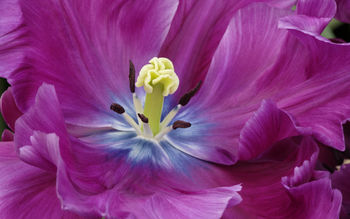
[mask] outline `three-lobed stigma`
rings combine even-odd
[[[160,86],[162,89],[162,95],[167,96],[174,93],[178,89],[179,85],[179,79],[174,69],[173,63],[169,59],[165,58],[161,58],[153,57],[149,62],[149,64],[144,65],[141,69],[136,83],[136,87],[144,87],[145,92],[149,94],[153,92],[155,86]]]

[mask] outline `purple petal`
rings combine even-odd
[[[341,195],[339,191],[332,189],[328,172],[320,171],[315,171],[315,167],[318,155],[318,148],[313,148],[314,151],[309,159],[304,161],[301,166],[294,167],[294,172],[288,176],[282,177],[282,183],[292,198],[291,208],[296,209],[291,212],[294,218],[336,218],[339,214],[341,202]],[[312,152],[312,148],[308,148],[310,152],[303,152],[308,153]]]
[[[58,193],[67,209],[89,213],[97,213],[111,217],[121,217],[122,213],[139,217],[143,215],[147,218],[161,217],[173,217],[192,218],[198,216],[205,216],[211,218],[219,218],[227,206],[237,205],[240,201],[240,196],[236,193],[240,186],[235,186],[226,188],[220,187],[206,190],[204,184],[210,184],[206,181],[212,165],[199,161],[188,162],[184,159],[177,158],[178,165],[183,168],[181,173],[169,165],[160,167],[152,164],[152,160],[156,162],[161,162],[162,157],[155,157],[151,160],[145,159],[143,155],[150,157],[156,154],[149,154],[137,145],[137,140],[127,139],[131,143],[123,142],[125,148],[129,143],[135,151],[119,150],[117,144],[114,152],[112,148],[106,149],[102,145],[98,148],[85,145],[81,142],[75,141],[73,151],[68,151],[63,154],[63,158],[58,167]],[[174,150],[173,154],[169,154],[172,158],[181,156],[181,152],[174,149],[164,150]],[[203,206],[203,210],[197,206]],[[196,159],[189,157],[185,159]],[[157,147],[155,144],[150,146]]]
[[[293,5],[294,6],[297,1],[295,0],[282,0],[284,1],[276,0],[270,0],[266,2],[268,5],[279,8],[282,8],[291,9]]]
[[[212,189],[202,190],[196,192],[182,191],[173,191],[171,190],[163,191],[159,188],[153,188],[151,184],[149,189],[153,189],[152,193],[136,194],[128,194],[114,189],[110,190],[106,193],[96,197],[91,196],[87,197],[82,194],[77,194],[76,190],[67,190],[70,192],[70,196],[75,195],[75,203],[67,197],[63,196],[66,203],[70,203],[70,205],[66,205],[66,208],[76,208],[80,210],[87,206],[86,205],[90,206],[87,210],[93,211],[99,204],[104,211],[101,214],[111,218],[126,216],[140,218],[203,218],[219,218],[227,207],[231,207],[240,203],[241,199],[237,192],[240,190],[240,186],[222,187]],[[89,199],[96,199],[92,202],[89,202]],[[141,181],[139,186],[144,186]],[[63,180],[59,183],[64,184]],[[64,189],[68,189],[67,185]],[[99,201],[103,199],[103,203]]]
[[[263,2],[271,6],[282,8],[287,8],[292,6],[296,0],[277,1],[279,0],[229,0],[218,3],[214,1],[206,0],[199,2],[191,0],[189,1],[180,1],[180,3],[168,35],[159,56],[169,57],[174,63],[175,69],[179,76],[181,85],[177,93],[171,97],[173,101],[178,101],[181,95],[194,87],[199,81],[204,79],[208,71],[211,60],[230,22],[233,18],[239,9],[243,8],[248,5],[257,2]],[[236,33],[251,34],[243,30],[238,30],[235,28]],[[257,30],[260,35],[267,30],[261,31]],[[239,41],[244,39],[238,39]]]
[[[348,23],[350,23],[350,2],[347,0],[336,0],[337,4],[337,9],[336,18],[343,22]]]
[[[240,94],[244,94],[245,89],[249,88],[250,84],[271,67],[276,60],[286,40],[287,32],[277,28],[278,21],[281,17],[291,13],[286,10],[282,10],[269,7],[264,4],[253,4],[238,11],[232,19],[214,55],[208,74],[205,79],[203,85],[195,99],[208,107],[219,105],[225,108],[236,105]],[[246,98],[244,103],[239,103],[246,105],[248,100]],[[260,103],[261,99],[256,102]]]
[[[301,166],[295,167],[294,172],[288,176],[282,177],[281,181],[291,196],[293,201],[291,205],[295,209],[294,214],[295,214],[294,218],[320,218],[324,217],[329,218],[335,218],[339,215],[341,200],[341,195],[339,191],[332,189],[329,176],[329,172],[323,171],[315,171],[315,168],[318,157],[318,150],[315,150],[309,160],[305,160]]]
[[[314,33],[321,34],[325,27],[326,27],[330,20],[330,18],[323,18],[309,17],[302,15],[290,15],[292,16],[288,16],[281,19],[281,22],[289,23],[297,27]]]
[[[5,121],[10,128],[10,129],[14,131],[15,129],[15,123],[18,118],[22,115],[22,113],[18,108],[16,104],[13,96],[11,87],[10,87],[2,94],[0,102],[0,107],[2,115]]]
[[[22,116],[16,121],[16,128],[15,141],[19,156],[22,160],[32,165],[31,167],[39,170],[39,168],[46,173],[53,175],[54,184],[54,188],[59,187],[59,183],[55,185],[57,175],[59,174],[62,161],[62,154],[68,150],[70,150],[71,144],[66,131],[62,113],[60,107],[53,85],[43,84],[39,89],[36,96],[34,105]],[[95,216],[97,212],[94,212],[86,216]],[[63,199],[59,196],[60,202],[64,205]],[[77,210],[76,212],[81,213],[82,211]],[[87,157],[82,157],[80,158],[84,159]]]
[[[334,16],[336,11],[336,3],[332,0],[313,0],[309,1],[304,0],[298,1],[297,8],[297,14],[292,15],[281,19],[283,22],[287,22],[301,29],[316,33],[317,34],[321,34],[324,29],[328,24]]]
[[[187,129],[182,129],[174,130],[167,135],[165,139],[167,141],[175,147],[182,151],[200,159],[222,164],[234,164],[238,159],[243,160],[248,160],[256,157],[260,154],[267,150],[275,143],[285,138],[298,135],[302,133],[306,134],[310,131],[296,127],[289,115],[279,109],[270,101],[263,101],[260,108],[253,116],[251,112],[245,112],[246,109],[239,109],[235,108],[222,111],[215,110],[211,111],[197,112],[192,110],[191,113],[185,111],[177,117],[180,119],[192,122],[192,126]]]
[[[178,101],[181,95],[194,87],[207,73],[211,59],[235,11],[249,3],[255,1],[249,0],[241,0],[239,1],[229,0],[218,3],[214,1],[204,0],[200,2],[192,0],[188,1],[180,1],[178,9],[172,22],[170,30],[160,52],[160,56],[170,58],[173,62],[181,84],[178,91],[172,98],[174,101]]]
[[[136,201],[142,201],[143,194],[158,192],[156,197],[162,197],[166,203],[170,200],[174,203],[173,195],[168,197],[164,187],[169,188],[169,182],[178,189],[192,189],[179,194],[178,203],[194,200],[201,192],[197,193],[193,190],[195,183],[190,186],[184,184],[193,180],[192,173],[198,171],[198,167],[207,166],[205,163],[183,153],[170,146],[162,145],[164,151],[173,159],[164,163],[163,158],[155,153],[156,145],[150,145],[153,149],[148,152],[142,148],[137,148],[138,139],[134,140],[128,137],[126,142],[112,136],[115,143],[107,148],[97,142],[91,142],[91,138],[81,138],[86,141],[90,140],[92,148],[75,139],[73,148],[66,138],[66,134],[62,116],[54,89],[51,85],[43,84],[38,91],[35,103],[16,123],[16,141],[19,146],[19,153],[21,158],[28,163],[49,171],[55,171],[57,165],[58,177],[58,194],[65,208],[77,212],[81,212],[94,215],[98,214],[119,215],[121,211],[138,212],[128,208],[126,204],[131,205],[135,200],[125,196],[122,207],[114,208],[110,206],[119,203],[118,198],[124,198],[124,194],[135,196]],[[228,203],[238,203],[240,199],[234,186],[233,190],[226,188],[220,188],[209,191],[203,191],[203,195],[207,194],[210,197],[223,197],[219,199],[198,199],[197,204],[214,206],[207,211],[215,217],[222,214]],[[193,205],[187,212],[195,215],[199,213]],[[176,169],[170,168],[170,164],[181,165]],[[134,192],[127,192],[129,187],[134,187]],[[156,166],[151,162],[155,162],[166,166]],[[181,175],[181,184],[177,182]],[[190,173],[191,177],[183,178]],[[186,172],[186,167],[192,172]],[[164,213],[160,208],[159,214]],[[174,210],[174,214],[181,213]],[[175,171],[183,171],[181,174]],[[193,197],[189,195],[192,191]],[[190,159],[195,160],[190,163]]]
[[[111,103],[118,102],[131,111],[132,99],[128,86],[128,78],[129,60],[133,61],[138,69],[159,53],[160,47],[169,29],[172,18],[176,10],[177,2],[156,0],[146,2],[114,1],[110,0],[102,1],[77,2],[65,1],[61,3],[54,1],[39,0],[34,2],[23,0],[21,4],[24,21],[30,32],[31,41],[31,50],[27,52],[24,67],[20,69],[10,77],[9,81],[13,86],[16,101],[20,103],[19,108],[26,112],[33,102],[36,91],[43,82],[49,83],[55,86],[66,120],[71,123],[89,126],[110,126],[115,116],[109,109]]]
[[[298,0],[298,2],[296,6],[297,10],[297,14],[304,15],[312,17],[321,18],[330,18],[334,17],[336,10],[336,5],[334,1],[335,0]]]
[[[1,16],[0,27],[0,73],[1,77],[8,77],[20,64],[23,57],[23,52],[24,48],[23,41],[24,28],[20,27],[21,23],[21,17],[22,13],[19,5],[17,0],[2,0],[0,3],[0,12]]]
[[[310,147],[309,146],[308,151],[304,151],[304,153],[312,154],[311,155],[309,159],[304,161],[301,165],[294,168],[294,171],[292,175],[286,176],[281,179],[283,185],[288,188],[295,187],[306,183],[312,180],[313,175],[314,177],[314,172],[317,159],[319,151],[317,147]]]
[[[80,216],[61,209],[61,205],[59,200],[56,195],[56,191],[55,174],[50,173],[29,165],[23,162],[17,158],[14,146],[12,142],[8,142],[4,143],[0,143],[0,213],[2,218],[59,218],[70,219],[81,218]]]
[[[318,140],[339,150],[344,150],[344,138],[342,128],[342,123],[346,121],[350,116],[349,98],[350,92],[350,81],[348,72],[350,68],[350,44],[335,44],[318,35],[299,28],[287,22],[282,21],[280,25],[283,28],[288,28],[298,38],[305,48],[304,51],[308,56],[305,69],[309,75],[308,80],[294,87],[285,90],[277,95],[279,106],[287,110],[293,114],[300,125],[304,127],[312,127],[314,135]]]
[[[7,129],[4,129],[2,134],[1,137],[1,141],[13,141],[14,137],[14,133]]]
[[[293,207],[294,209],[292,214],[292,218],[338,218],[340,210],[342,197],[340,191],[332,189],[330,180],[327,177],[322,179],[318,180],[307,183],[300,186],[287,189],[292,198],[294,206]]]
[[[184,110],[177,118],[183,120],[191,122],[192,127],[184,130],[176,130],[169,133],[167,137],[170,143],[174,145],[181,150],[198,158],[224,164],[232,164],[237,160],[238,150],[238,139],[245,122],[249,119],[251,115],[259,106],[261,100],[258,100],[252,104],[246,104],[247,100],[238,104],[236,98],[235,94],[244,93],[244,88],[248,86],[255,77],[262,73],[264,69],[268,69],[276,58],[281,46],[286,36],[286,32],[277,29],[278,19],[289,12],[275,9],[262,4],[254,4],[238,11],[232,19],[230,24],[214,56],[212,64],[204,83],[199,92]],[[271,137],[271,142],[262,142],[256,151],[254,155],[248,155],[248,152],[243,152],[247,158],[258,154],[273,141]],[[249,60],[256,60],[253,63]],[[286,137],[281,134],[281,138]],[[277,138],[274,140],[281,140]]]
[[[221,217],[226,207],[231,207],[240,203],[241,199],[237,192],[241,190],[241,186],[234,186],[232,187],[224,187],[206,190],[192,193],[182,194],[172,193],[165,195],[154,195],[147,199],[145,203],[142,203],[142,210],[134,215],[138,218],[167,218],[171,219],[184,218],[213,218],[213,219]],[[130,208],[135,208],[135,204],[131,204]]]
[[[224,218],[256,218],[257,215],[262,218],[323,218],[319,216],[323,214],[329,216],[328,218],[335,218],[339,210],[339,202],[341,198],[338,191],[332,190],[328,176],[322,172],[314,172],[313,168],[318,152],[317,145],[312,138],[308,137],[300,138],[286,139],[273,146],[269,151],[265,153],[257,160],[248,162],[239,162],[230,169],[233,179],[242,182],[242,192],[240,192],[243,200],[241,204],[227,210]],[[321,201],[319,206],[317,206],[319,200]],[[287,183],[290,187],[282,184]],[[319,188],[321,192],[316,192]]]
[[[59,140],[58,136],[53,133],[49,134],[42,133],[40,132],[34,131],[32,136],[30,136],[31,145],[20,146],[19,151],[19,157],[24,161],[34,166],[44,169],[48,171],[56,172],[56,168],[55,164],[57,163],[57,159],[59,147]]]
[[[332,176],[332,181],[333,187],[340,190],[342,194],[343,198],[342,203],[342,213],[345,215],[341,218],[347,218],[350,213],[350,183],[349,179],[350,175],[350,164],[345,164],[347,165],[342,165],[340,170],[333,173]]]
[[[0,4],[0,14],[2,15],[2,19],[0,25],[0,36],[2,37],[13,30],[20,24],[21,20],[21,12],[20,7],[17,0],[2,0]]]
[[[308,131],[296,127],[295,123],[291,117],[285,112],[277,108],[273,102],[269,101],[264,101],[259,109],[245,124],[240,134],[239,149],[239,160],[248,160],[252,159],[256,157],[260,154],[265,151],[275,143],[283,139],[287,138],[291,136],[295,136],[301,133],[307,134]]]
[[[55,91],[54,87],[50,85],[44,84],[39,89],[35,100],[35,104],[22,116],[17,120],[16,125],[15,143],[18,148],[21,159],[33,165],[49,171],[56,171],[57,156],[59,148],[59,144],[69,144],[62,113],[60,107]]]
[[[279,107],[291,113],[296,119],[298,125],[304,127],[311,127],[315,136],[323,143],[334,147],[340,150],[344,148],[343,134],[340,126],[349,116],[349,82],[348,77],[350,53],[348,44],[334,44],[321,37],[315,32],[298,28],[289,23],[283,17],[279,25],[282,29],[277,29],[277,23],[281,16],[289,14],[288,12],[274,12],[275,9],[256,4],[240,10],[242,17],[245,11],[249,12],[245,21],[250,24],[243,26],[253,30],[265,27],[261,32],[269,34],[265,36],[257,32],[250,37],[249,33],[255,33],[249,29],[237,36],[245,36],[245,41],[239,42],[232,41],[235,32],[240,25],[230,26],[216,52],[204,84],[192,103],[203,108],[196,113],[199,115],[220,105],[220,112],[231,108],[233,117],[246,114],[257,109],[261,99],[273,99]],[[317,8],[311,13],[308,4],[299,2],[299,11],[305,15],[296,15],[301,20],[309,13],[316,21],[324,16],[327,20],[332,12],[322,7]],[[298,35],[298,39],[291,34],[287,34],[283,28],[291,28],[298,31],[289,31]],[[266,12],[255,19],[251,14],[259,14],[253,10],[258,8],[260,13]],[[270,20],[259,19],[261,17],[268,18],[270,14]],[[241,112],[232,109],[242,108]],[[331,1],[328,7],[332,8]],[[260,39],[256,36],[264,36]],[[256,60],[252,64],[250,60]]]

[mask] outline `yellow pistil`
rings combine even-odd
[[[155,57],[150,60],[150,64],[144,65],[140,71],[136,84],[136,87],[144,87],[145,92],[147,93],[144,108],[143,114],[149,119],[149,124],[151,129],[154,136],[159,132],[160,126],[160,121],[163,107],[164,97],[174,93],[177,89],[179,85],[179,79],[174,70],[174,66],[170,60],[166,58],[157,58]]]

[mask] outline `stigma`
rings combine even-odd
[[[153,57],[149,62],[149,64],[144,65],[141,69],[136,83],[136,87],[141,87],[143,86],[146,93],[149,94],[153,93],[155,87],[161,87],[161,92],[162,96],[167,96],[174,93],[178,89],[179,85],[179,79],[174,69],[173,63],[169,59],[165,58],[161,58]]]
[[[168,115],[161,121],[161,117],[163,108],[164,98],[176,92],[180,83],[179,79],[175,71],[173,63],[168,58],[160,58],[154,57],[145,65],[140,70],[136,83],[135,82],[135,67],[131,60],[129,63],[129,80],[130,90],[133,95],[133,100],[137,121],[127,114],[122,106],[116,103],[112,103],[110,109],[123,116],[126,121],[133,127],[138,135],[151,139],[159,141],[169,132],[178,128],[187,128],[191,127],[191,123],[179,120],[170,125],[169,124],[174,118],[181,108],[186,105],[197,92],[199,90],[201,83],[198,83],[196,87],[184,94],[179,100],[178,104],[174,109],[170,111]],[[135,93],[135,87],[143,87],[146,94],[143,108],[141,102],[141,101]]]

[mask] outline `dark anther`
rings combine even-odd
[[[138,113],[138,115],[142,122],[147,123],[148,123],[148,118],[143,114]]]
[[[191,127],[191,123],[179,120],[178,120],[174,122],[172,126],[173,129],[182,128],[187,128]]]
[[[130,90],[133,94],[135,91],[135,67],[131,60],[129,62],[129,84]]]
[[[202,82],[200,81],[196,86],[196,87],[192,89],[181,97],[179,103],[179,104],[183,106],[187,105],[191,98],[196,94],[200,87]]]
[[[125,109],[120,105],[116,103],[112,103],[114,104],[111,104],[110,109],[119,114],[123,114],[125,111]]]

